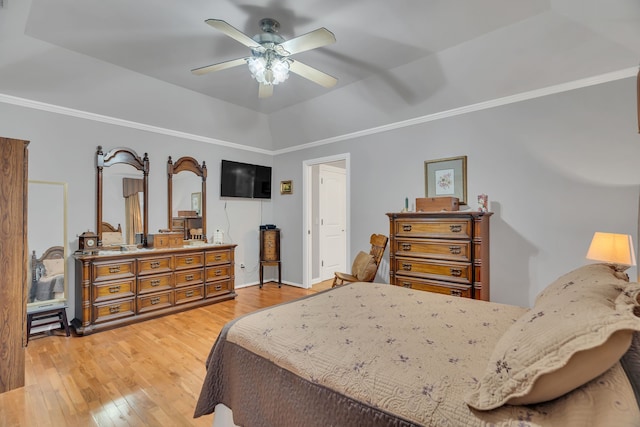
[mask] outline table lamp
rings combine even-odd
[[[595,232],[586,256],[587,259],[607,263],[614,271],[614,275],[618,278],[629,281],[629,277],[624,271],[630,267],[636,265],[635,253],[631,235]]]

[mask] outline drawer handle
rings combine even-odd
[[[192,264],[194,260],[193,258],[186,258],[185,261],[186,264]]]
[[[222,270],[216,270],[215,272],[215,276],[218,276],[222,275],[223,271],[222,273]]]
[[[215,286],[215,290],[218,291],[222,290],[222,285],[219,284]]]
[[[109,273],[112,274],[119,273],[121,271],[121,267],[122,266],[119,265],[115,266],[109,267]]]
[[[119,285],[117,286],[113,286],[109,287],[109,292],[112,293],[116,293],[120,292],[121,286]]]
[[[192,290],[190,290],[185,292],[185,297],[187,297],[188,298],[193,296],[194,295],[194,291]]]
[[[185,278],[186,281],[192,281],[194,279],[194,275],[192,274],[188,274],[190,275],[186,275]]]
[[[411,271],[412,267],[412,264],[408,263],[403,263],[402,266],[403,270],[407,271]]]
[[[406,288],[410,288],[412,287],[410,282],[402,282],[402,286]]]
[[[150,280],[150,285],[153,287],[159,286],[161,281],[159,280],[161,279]]]
[[[218,254],[216,254],[214,258],[215,261],[218,261],[222,259],[222,255]]]
[[[451,246],[450,245],[449,250],[451,254],[456,254],[456,255],[461,253],[461,247],[459,246]]]
[[[121,307],[122,306],[119,305],[115,306],[110,306],[109,309],[110,314],[114,314],[119,312]]]
[[[462,270],[458,268],[450,268],[450,272],[452,276],[460,277],[462,274]]]
[[[454,225],[450,225],[450,228],[451,232],[456,233],[458,233],[462,231],[462,225],[458,224],[452,224]]]
[[[403,251],[411,251],[411,244],[407,243],[403,243],[401,246]]]
[[[158,261],[152,261],[150,264],[150,266],[152,269],[159,268],[160,266],[160,262]]]
[[[450,295],[454,296],[458,296],[458,297],[462,296],[462,292],[459,290],[453,290],[453,288],[450,292]]]
[[[161,297],[156,297],[152,298],[150,302],[151,302],[151,305],[155,305],[159,303],[161,299],[159,298]]]
[[[412,230],[412,228],[411,224],[404,224],[402,225],[403,231],[408,232]]]

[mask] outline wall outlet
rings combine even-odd
[[[245,266],[242,262],[240,265],[241,270],[242,269],[246,268],[245,267]]]

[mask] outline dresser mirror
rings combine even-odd
[[[28,184],[27,238],[29,253],[29,267],[30,273],[27,278],[27,309],[58,304],[66,302],[68,289],[66,260],[67,250],[67,183],[30,180]]]
[[[148,224],[148,184],[149,162],[147,152],[142,159],[135,151],[125,148],[115,148],[104,154],[102,147],[98,147],[96,155],[97,178],[96,183],[97,200],[96,219],[96,233],[98,237],[98,246],[104,249],[139,246],[147,246]]]
[[[207,242],[206,223],[206,185],[207,171],[205,161],[200,165],[197,160],[192,157],[182,157],[174,162],[170,156],[167,163],[168,183],[168,227],[170,231],[183,233],[184,240],[195,242],[200,241]]]

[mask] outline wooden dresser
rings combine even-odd
[[[148,249],[129,252],[103,251],[98,254],[75,254],[76,266],[76,317],[71,323],[78,334],[84,335],[101,330],[120,326],[196,307],[234,298],[236,294],[234,288],[234,253],[236,245],[227,244],[165,249]]]
[[[422,212],[388,213],[390,224],[390,284],[415,289],[490,301],[490,278],[489,223],[492,212],[453,211],[451,212]]]

